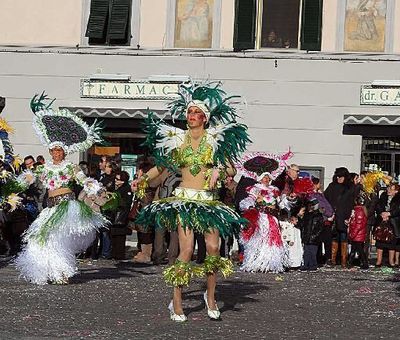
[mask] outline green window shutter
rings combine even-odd
[[[302,24],[301,33],[301,49],[306,50],[321,51],[321,42],[322,20],[322,14],[323,0],[303,0]]]
[[[131,0],[114,0],[111,7],[110,18],[108,34],[109,39],[126,39],[128,32],[128,25],[130,21],[131,4]]]
[[[256,16],[257,0],[235,0],[235,13],[234,36],[234,50],[238,51],[246,49],[255,49],[255,38]]]
[[[90,38],[101,39],[105,37],[106,33],[106,26],[108,18],[110,0],[92,0],[91,2],[89,19],[85,36]]]

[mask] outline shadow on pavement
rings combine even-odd
[[[158,272],[150,272],[142,269],[148,268],[153,266],[149,264],[129,263],[116,263],[111,267],[107,267],[97,266],[82,268],[80,270],[80,274],[70,279],[70,284],[81,284],[89,281],[98,280],[103,280],[124,278],[130,278],[143,275],[158,275]]]
[[[243,307],[240,305],[252,303],[260,301],[256,298],[251,297],[251,295],[256,295],[261,292],[266,291],[269,289],[266,285],[249,281],[224,281],[217,284],[216,298],[221,312],[228,311],[241,311]],[[195,307],[185,309],[185,311],[188,315],[194,312],[199,311],[205,308],[205,304],[203,299],[203,295],[206,288],[202,290],[193,290],[183,293],[183,299],[201,301],[201,304]],[[247,306],[243,308],[247,310],[248,306]]]
[[[11,263],[11,259],[13,258],[9,257],[1,257],[0,260],[0,269],[7,266]]]

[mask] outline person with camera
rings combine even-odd
[[[389,267],[395,267],[395,253],[400,251],[400,195],[399,190],[400,188],[398,184],[389,184],[386,192],[382,193],[379,199],[376,210],[377,216],[377,224],[373,233],[376,241],[377,255],[376,267],[382,267],[383,252],[386,248],[389,253]]]

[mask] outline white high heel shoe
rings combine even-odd
[[[185,314],[183,314],[179,315],[175,313],[174,308],[173,301],[172,299],[168,307],[168,308],[170,312],[170,317],[172,321],[179,322],[183,322],[187,321],[187,318]]]
[[[219,310],[217,304],[216,306],[215,304],[216,308],[215,310],[210,309],[208,304],[207,297],[207,290],[203,295],[205,303],[207,309],[207,313],[210,319],[215,320],[221,320],[220,315],[221,314]]]

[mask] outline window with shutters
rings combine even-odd
[[[260,48],[276,48],[289,49],[320,50],[321,46],[322,6],[322,0],[235,0],[235,25],[234,48],[236,50]]]
[[[90,7],[90,13],[85,36],[89,38],[89,45],[125,45],[129,44],[131,36],[130,27],[132,0],[91,0]]]

